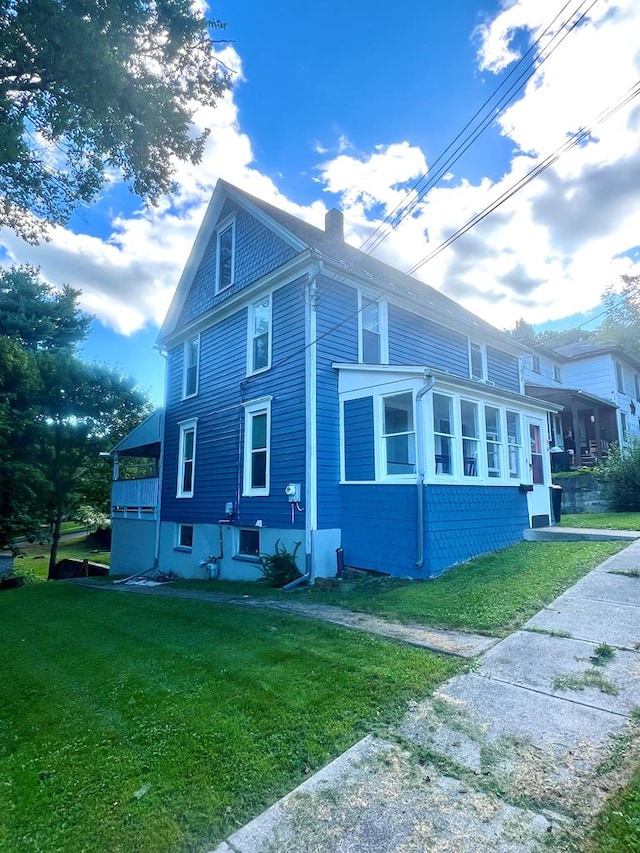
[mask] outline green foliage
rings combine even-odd
[[[559,526],[576,527],[600,529],[625,530],[635,531],[640,530],[640,513],[633,513],[593,513],[563,514],[561,521]]]
[[[621,347],[625,352],[640,359],[640,276],[622,276],[622,288],[616,288],[609,286],[603,296],[603,304],[608,312],[597,334],[599,342]]]
[[[602,462],[595,470],[596,476],[602,485],[603,495],[610,509],[616,512],[640,512],[640,440],[632,437],[625,446],[612,445],[607,459]]]
[[[361,633],[280,614],[180,600],[123,595],[65,584],[40,583],[0,595],[0,620],[3,644],[0,767],[0,848],[4,851],[135,851],[141,853],[212,850],[225,837],[376,727],[400,718],[410,700],[422,697],[462,668],[459,661]]]
[[[260,559],[260,569],[268,585],[272,587],[281,587],[302,576],[296,564],[296,556],[301,544],[300,541],[296,543],[293,552],[289,552],[284,544],[278,539],[275,544],[274,554],[263,554]]]
[[[37,242],[44,221],[65,223],[78,202],[91,202],[102,187],[107,170],[117,169],[136,193],[152,201],[171,190],[175,159],[198,162],[207,134],[193,135],[192,119],[197,105],[213,106],[230,86],[230,73],[217,59],[209,31],[225,27],[221,22],[203,18],[196,5],[182,0],[153,0],[147,4],[129,0],[108,3],[96,0],[12,0],[0,9],[0,226],[7,225],[30,242]]]

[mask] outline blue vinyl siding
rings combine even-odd
[[[519,362],[517,357],[491,347],[487,347],[487,378],[491,381],[495,382],[496,386],[501,388],[519,393],[520,391],[520,385]]]
[[[221,214],[220,221],[236,214],[235,243],[234,282],[232,286],[220,294],[215,294],[217,232],[213,233],[193,282],[180,318],[179,328],[212,308],[230,295],[234,293],[285,263],[297,254],[291,246],[241,208],[227,202]]]
[[[345,479],[349,481],[363,481],[375,479],[375,450],[373,404],[373,397],[345,401],[344,406],[345,475]]]
[[[424,567],[420,571],[416,566],[417,553],[416,520],[416,485],[354,485],[341,485],[343,514],[342,537],[346,565],[390,574],[401,577],[432,578],[440,575],[451,566],[520,541],[524,530],[529,527],[526,497],[515,487],[438,485],[425,487]]]
[[[423,365],[442,370],[446,370],[460,376],[469,377],[468,340],[466,336],[431,321],[390,304],[388,308],[389,348],[389,360],[391,364]]]
[[[357,362],[358,354],[357,340],[358,336],[358,307],[357,290],[345,284],[320,277],[318,283],[319,295],[317,313],[317,446],[318,498],[318,528],[340,528],[341,522],[339,402],[338,404],[338,373],[332,367],[332,362]]]
[[[272,370],[246,379],[247,308],[201,332],[200,383],[198,396],[180,402],[182,359],[182,345],[169,353],[169,396],[167,408],[162,513],[162,520],[190,523],[215,523],[224,517],[225,503],[235,501],[238,511],[233,523],[252,525],[259,519],[268,527],[291,527],[290,507],[283,490],[288,482],[301,482],[304,490],[305,433],[304,337],[304,283],[299,281],[273,292],[272,351]],[[271,424],[270,495],[266,497],[242,497],[244,410],[242,403],[271,394]],[[178,460],[179,422],[192,417],[198,417],[197,427],[194,498],[175,498]],[[304,517],[298,513],[294,527],[304,527]]]

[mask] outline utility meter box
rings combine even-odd
[[[285,493],[290,503],[297,503],[300,501],[301,489],[301,485],[298,483],[289,483],[285,488]]]

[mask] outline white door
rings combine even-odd
[[[546,451],[544,439],[544,420],[531,417],[526,417],[526,428],[525,443],[527,450],[527,458],[529,469],[529,482],[533,488],[527,495],[530,523],[532,527],[548,526],[551,520],[550,503],[550,468],[549,455]]]

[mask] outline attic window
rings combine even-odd
[[[219,292],[232,285],[234,276],[235,252],[235,219],[224,224],[218,229],[217,236],[217,248],[216,253],[217,261],[216,284],[216,291]]]

